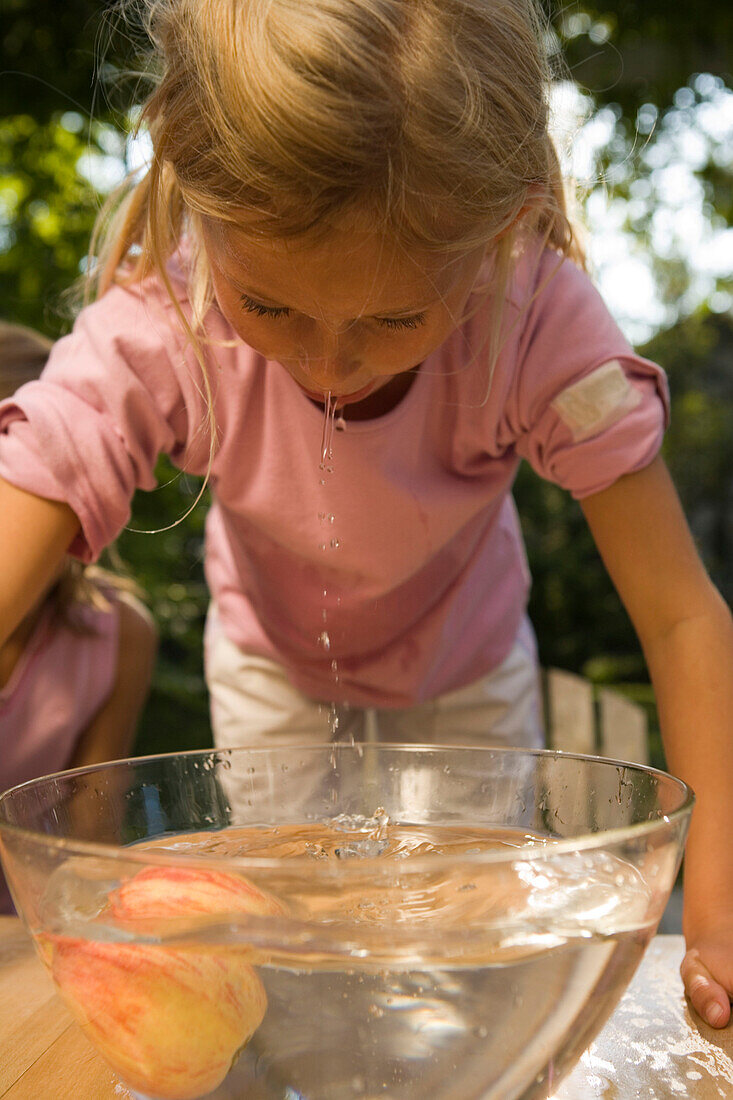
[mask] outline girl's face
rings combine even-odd
[[[484,248],[462,258],[407,255],[391,237],[379,235],[353,219],[318,243],[281,239],[257,240],[243,229],[221,222],[207,221],[203,236],[216,297],[223,314],[243,341],[265,357],[281,364],[309,397],[322,401],[329,390],[341,406],[363,400],[397,376],[418,366],[459,324],[484,255]]]

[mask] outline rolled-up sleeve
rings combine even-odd
[[[205,408],[196,358],[188,354],[173,312],[153,285],[132,289],[116,287],[80,313],[72,332],[55,345],[41,378],[20,388],[14,396],[0,405],[0,476],[20,488],[46,498],[67,502],[80,520],[81,531],[70,551],[85,561],[94,560],[128,522],[134,490],[154,488],[156,482],[154,470],[158,455],[165,451],[182,465],[189,448],[192,419],[205,424]]]
[[[660,367],[634,353],[587,276],[567,261],[559,265],[556,257],[546,259],[538,275],[539,289],[529,309],[520,345],[520,360],[513,402],[517,433],[516,450],[542,476],[568,490],[578,500],[605,489],[620,477],[646,467],[658,453],[669,418],[669,398],[666,377]]]

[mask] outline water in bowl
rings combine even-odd
[[[649,889],[637,869],[605,851],[552,853],[553,839],[516,830],[393,823],[378,809],[372,818],[341,815],[325,823],[231,828],[216,832],[170,836],[145,845],[152,850],[230,859],[239,856],[272,857],[280,869],[268,874],[266,888],[286,903],[288,918],[209,926],[192,934],[212,945],[246,941],[266,992],[267,1009],[262,1023],[211,1100],[371,1100],[378,1097],[402,1100],[534,1100],[548,1096],[610,1014],[653,933]],[[512,862],[484,864],[473,857],[498,848],[514,850]],[[66,931],[78,937],[85,916],[78,907],[66,905]],[[314,877],[288,875],[289,862],[314,861]],[[158,942],[185,942],[190,935],[161,930]],[[420,856],[454,856],[420,871]]]

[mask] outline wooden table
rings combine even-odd
[[[682,936],[658,936],[651,944],[637,974],[608,1024],[568,1079],[557,1089],[554,1100],[702,1100],[733,1097],[733,1027],[716,1032],[694,1016],[685,1000],[678,970],[683,951]],[[0,917],[0,1099],[5,1100],[124,1100],[129,1095],[88,1042],[60,1002],[18,919]]]

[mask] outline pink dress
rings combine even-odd
[[[407,707],[463,687],[497,667],[510,651],[525,611],[530,580],[510,489],[521,459],[580,499],[651,463],[660,446],[668,412],[665,374],[630,348],[586,274],[549,251],[540,257],[529,255],[518,265],[504,310],[505,335],[492,377],[488,359],[492,302],[475,299],[476,311],[424,362],[404,399],[384,417],[346,424],[333,435],[333,474],[319,470],[323,416],[282,367],[241,342],[215,306],[206,317],[205,362],[213,393],[217,433],[209,472],[212,497],[206,532],[206,574],[222,630],[241,651],[273,659],[307,697],[372,707]],[[40,382],[31,382],[0,407],[0,476],[36,494],[69,502],[83,529],[72,550],[86,560],[94,559],[128,521],[133,492],[155,487],[155,459],[165,451],[182,470],[206,475],[210,457],[210,435],[200,366],[162,286],[152,278],[139,289],[115,288],[81,313],[71,334],[56,345]],[[171,266],[182,308],[188,310],[185,276],[178,259]]]
[[[54,621],[49,609],[44,613],[5,686],[0,691],[0,791],[37,777],[63,770],[68,765],[78,740],[112,692],[118,663],[119,609],[115,601],[107,611],[86,607],[78,609],[79,617],[95,631],[89,634],[78,634]],[[10,898],[4,880],[0,874],[0,913],[11,910]]]

